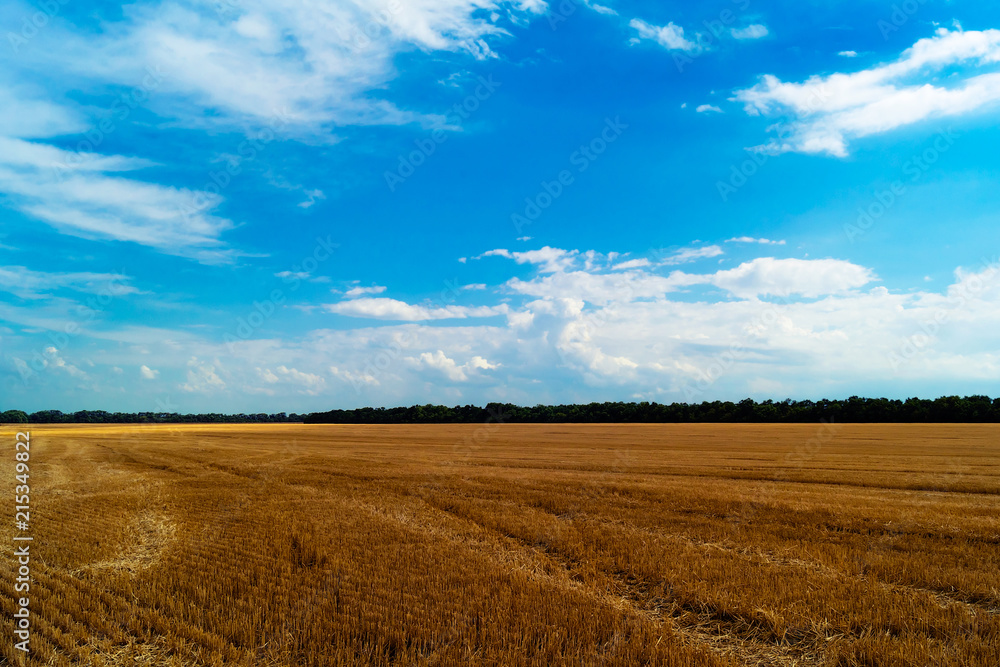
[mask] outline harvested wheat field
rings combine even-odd
[[[303,425],[39,426],[31,430],[32,629],[30,661],[12,648],[10,616],[15,611],[13,543],[4,540],[0,567],[5,620],[0,663],[50,665],[673,665],[680,667],[727,665],[943,665],[996,667],[1000,661],[1000,428],[994,425],[505,425],[469,426],[307,426]],[[1,487],[4,498],[13,498],[13,464],[5,461]]]

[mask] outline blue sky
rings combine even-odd
[[[264,0],[117,3],[53,1],[4,3],[0,16],[0,393],[2,408],[269,412],[420,403],[540,403],[603,400],[699,401],[715,399],[1000,394],[1000,256],[998,252],[1000,61],[1000,8],[975,2],[648,2],[441,0],[287,3]]]

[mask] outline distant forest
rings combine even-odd
[[[823,421],[848,422],[938,422],[1000,422],[1000,400],[984,396],[949,396],[932,400],[911,398],[904,401],[881,398],[863,398],[854,396],[845,400],[796,401],[790,400],[757,402],[749,398],[738,402],[718,401],[697,404],[641,402],[618,402],[526,407],[509,404],[491,403],[484,407],[469,405],[452,407],[433,405],[387,408],[363,408],[307,414],[225,414],[127,413],[100,411],[82,411],[70,413],[48,410],[29,414],[19,410],[0,411],[0,423],[286,423],[303,422],[309,424],[414,424],[469,423],[739,423],[767,422],[812,423]]]

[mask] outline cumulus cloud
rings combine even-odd
[[[505,314],[508,309],[506,305],[477,307],[452,305],[438,306],[427,306],[415,305],[389,298],[360,298],[333,304],[328,304],[323,307],[329,312],[353,317],[384,320],[417,321],[490,317]]]
[[[769,30],[765,25],[759,24],[752,24],[742,28],[734,28],[730,31],[732,36],[738,40],[751,40],[763,38],[769,34]]]
[[[356,386],[366,385],[379,386],[380,382],[375,375],[369,372],[344,370],[336,366],[330,366],[329,370],[334,377],[347,381]]]
[[[573,264],[575,258],[579,253],[575,249],[571,251],[545,246],[539,249],[521,252],[516,251],[512,252],[506,249],[494,249],[485,252],[474,258],[479,259],[487,257],[501,257],[514,260],[519,264],[533,264],[538,266],[540,271],[544,273],[552,273],[564,270]]]
[[[1000,373],[1000,349],[992,332],[1000,326],[1000,263],[957,270],[949,284],[934,292],[922,281],[913,289],[892,291],[878,284],[874,270],[845,260],[756,258],[729,269],[699,272],[652,265],[616,272],[609,253],[587,271],[577,266],[527,279],[512,278],[500,287],[501,300],[484,308],[503,306],[506,317],[487,322],[458,318],[448,321],[365,323],[353,328],[316,329],[295,340],[252,338],[226,345],[189,332],[103,328],[96,336],[81,333],[99,368],[139,368],[154,357],[162,375],[187,373],[183,410],[198,411],[207,399],[244,410],[319,410],[338,405],[483,402],[495,400],[529,403],[597,400],[635,394],[662,401],[738,397],[779,387],[789,395],[809,397],[863,393],[887,379],[905,379],[908,387],[957,387],[964,391],[989,393]],[[14,333],[4,333],[5,363],[14,374],[36,372],[33,381],[75,386],[90,380],[53,347],[32,362],[33,347]],[[687,292],[697,285],[717,288],[692,297]],[[293,399],[276,408],[275,397]],[[137,372],[133,388],[144,390]]]
[[[668,50],[674,50],[692,52],[700,50],[696,41],[692,41],[685,37],[685,30],[671,22],[664,26],[657,26],[637,18],[630,21],[629,26],[636,31],[637,37],[632,41],[649,40],[654,41]]]
[[[357,297],[369,294],[380,294],[387,290],[385,286],[372,285],[374,286],[362,287],[360,286],[351,288],[345,292],[345,296],[349,298]]]
[[[696,112],[701,113],[711,112],[718,113],[723,113],[721,108],[717,106],[708,104],[703,104],[696,107]]]
[[[308,395],[317,395],[325,386],[326,381],[321,376],[311,373],[301,371],[295,368],[290,368],[283,365],[280,365],[275,368],[275,374],[267,370],[268,382],[272,383],[282,381],[295,386],[300,393]]]
[[[186,392],[211,394],[225,390],[227,386],[217,372],[217,364],[204,362],[195,357],[191,357],[187,363],[187,381],[179,387]]]
[[[748,236],[741,236],[728,239],[724,242],[729,243],[743,243],[767,245],[786,245],[786,240],[773,240],[765,238],[756,238]]]
[[[705,282],[727,290],[737,296],[746,298],[766,295],[779,296],[801,295],[808,298],[840,293],[861,287],[875,280],[876,276],[870,269],[842,260],[825,259],[817,260],[758,258],[729,270],[720,271],[704,278]]]
[[[1000,72],[995,71],[1000,59],[1000,30],[966,31],[939,28],[932,37],[919,40],[894,62],[857,72],[812,76],[800,83],[784,82],[772,75],[766,75],[753,87],[736,91],[734,99],[743,102],[747,113],[754,115],[780,115],[788,119],[778,126],[779,136],[760,148],[776,153],[785,152],[821,153],[842,157],[847,155],[850,140],[888,132],[926,120],[956,117],[995,107],[1000,98]],[[938,78],[943,71],[954,69],[954,76]]]
[[[440,349],[435,352],[424,352],[416,358],[410,357],[406,359],[410,364],[417,367],[433,369],[439,372],[451,381],[463,382],[469,379],[469,374],[478,371],[499,369],[499,364],[493,364],[481,356],[474,356],[464,364],[459,365],[454,359],[450,358]]]
[[[59,354],[59,350],[55,346],[50,346],[45,348],[42,360],[42,366],[48,369],[64,373],[73,378],[86,378],[87,374],[76,366],[68,362]]]
[[[158,370],[154,370],[145,365],[141,365],[139,371],[140,371],[140,375],[143,379],[152,380],[156,379],[160,374]]]

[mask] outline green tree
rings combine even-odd
[[[5,423],[28,423],[28,416],[24,411],[18,410],[7,410],[7,411],[0,413],[0,422]]]

